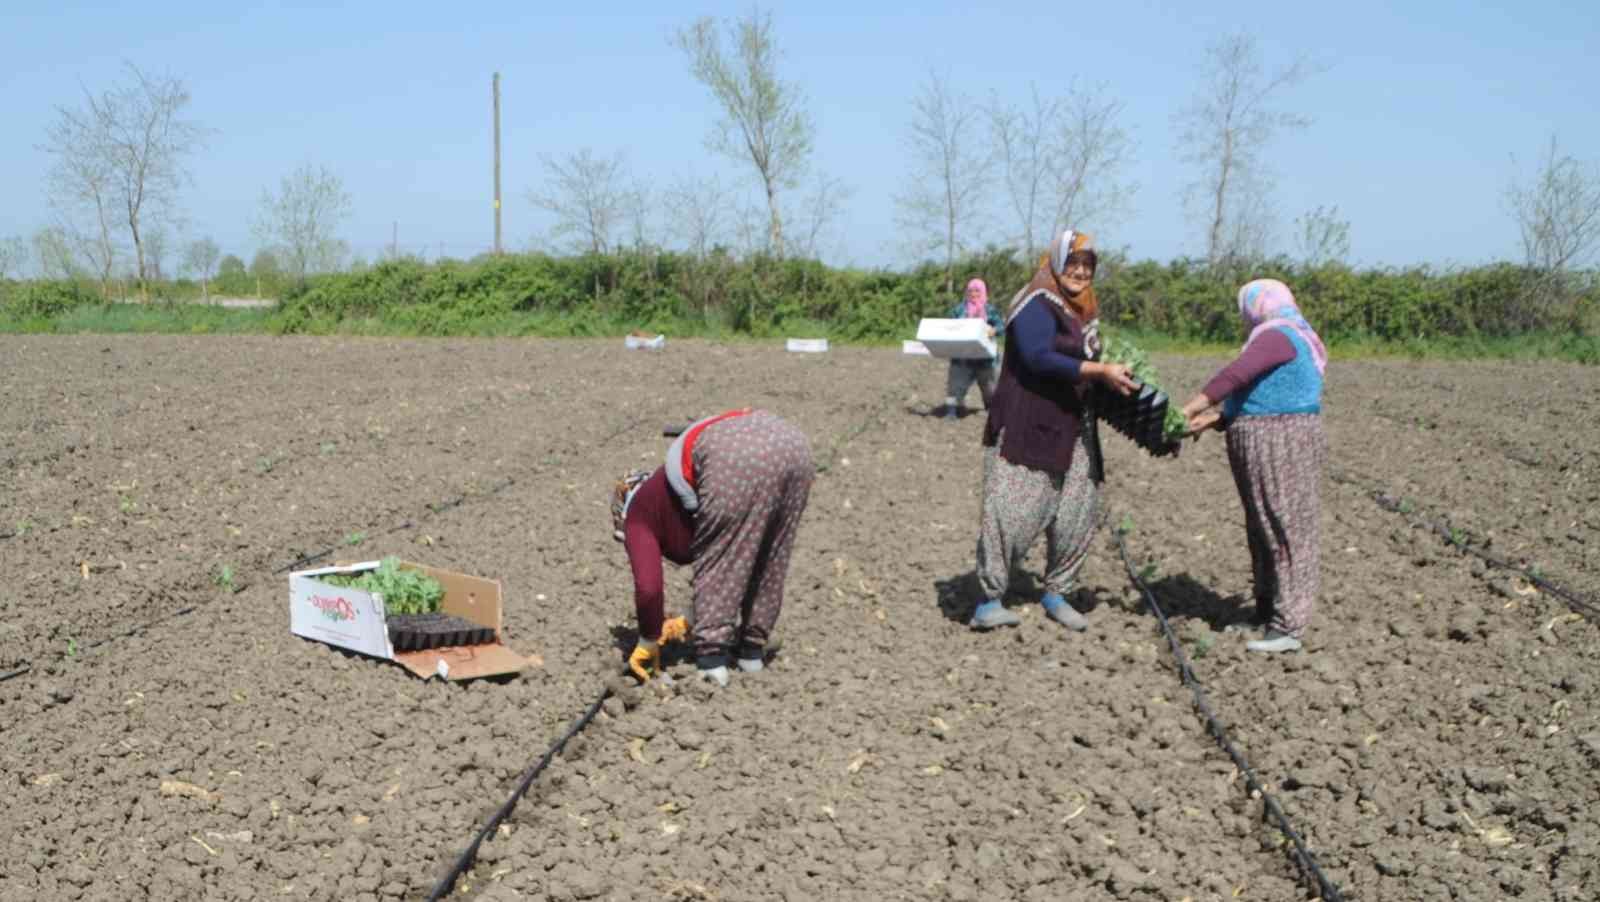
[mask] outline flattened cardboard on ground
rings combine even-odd
[[[521,671],[531,662],[501,644],[502,598],[500,582],[401,560],[400,568],[417,570],[439,581],[444,590],[441,611],[495,631],[496,642],[482,645],[439,648],[396,653],[390,641],[381,597],[356,588],[333,586],[318,579],[323,575],[356,574],[379,568],[380,560],[293,572],[289,575],[291,633],[397,663],[424,679],[436,675],[452,681]]]
[[[789,338],[786,342],[786,350],[790,352],[803,353],[826,353],[829,348],[828,340],[824,338],[811,339]]]
[[[973,318],[952,319],[938,318],[925,318],[920,320],[916,338],[924,345],[932,356],[949,359],[993,359],[996,355],[997,349],[994,339],[988,335],[988,326],[985,320]]]

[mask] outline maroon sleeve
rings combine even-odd
[[[1278,328],[1268,330],[1249,343],[1232,362],[1217,372],[1202,390],[1202,394],[1213,403],[1218,403],[1236,391],[1248,385],[1276,367],[1293,360],[1297,353],[1291,340]]]
[[[624,529],[624,542],[634,580],[636,613],[640,638],[654,641],[660,638],[664,615],[664,567],[660,540],[652,526],[653,517],[634,515],[644,513],[631,505]]]

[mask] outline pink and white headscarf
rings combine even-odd
[[[965,300],[965,317],[983,319],[987,317],[987,304],[988,300],[986,283],[981,278],[974,278],[967,282]],[[973,294],[975,288],[977,292],[975,300]]]
[[[1328,353],[1323,342],[1301,313],[1288,286],[1275,279],[1258,279],[1245,284],[1238,292],[1239,314],[1251,328],[1245,347],[1259,335],[1270,329],[1285,327],[1292,329],[1304,340],[1311,352],[1314,363],[1320,374],[1325,374]]]

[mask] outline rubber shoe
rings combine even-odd
[[[764,670],[764,661],[760,658],[739,658],[736,662],[736,666],[741,672],[748,673],[757,673]]]
[[[1047,616],[1070,630],[1082,632],[1088,628],[1089,622],[1086,617],[1060,596],[1047,596],[1044,604]]]
[[[1247,650],[1262,653],[1279,653],[1299,650],[1303,647],[1300,640],[1292,636],[1270,629],[1263,638],[1249,641],[1246,645]]]
[[[1007,609],[998,601],[989,600],[984,602],[977,606],[969,623],[970,627],[977,630],[988,630],[1000,627],[1019,625],[1021,619],[1019,615]]]
[[[957,408],[953,407],[947,407],[942,415],[942,419],[950,421],[957,421],[959,418],[959,414]]]
[[[721,688],[729,686],[730,676],[728,668],[725,665],[712,668],[701,669],[698,671],[700,679],[711,682]]]

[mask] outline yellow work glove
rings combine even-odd
[[[661,657],[658,643],[654,641],[639,639],[629,658],[629,669],[643,682],[647,682],[660,669]]]
[[[681,616],[668,619],[663,623],[661,633],[660,642],[664,644],[682,640],[688,635],[689,627],[685,618]]]

